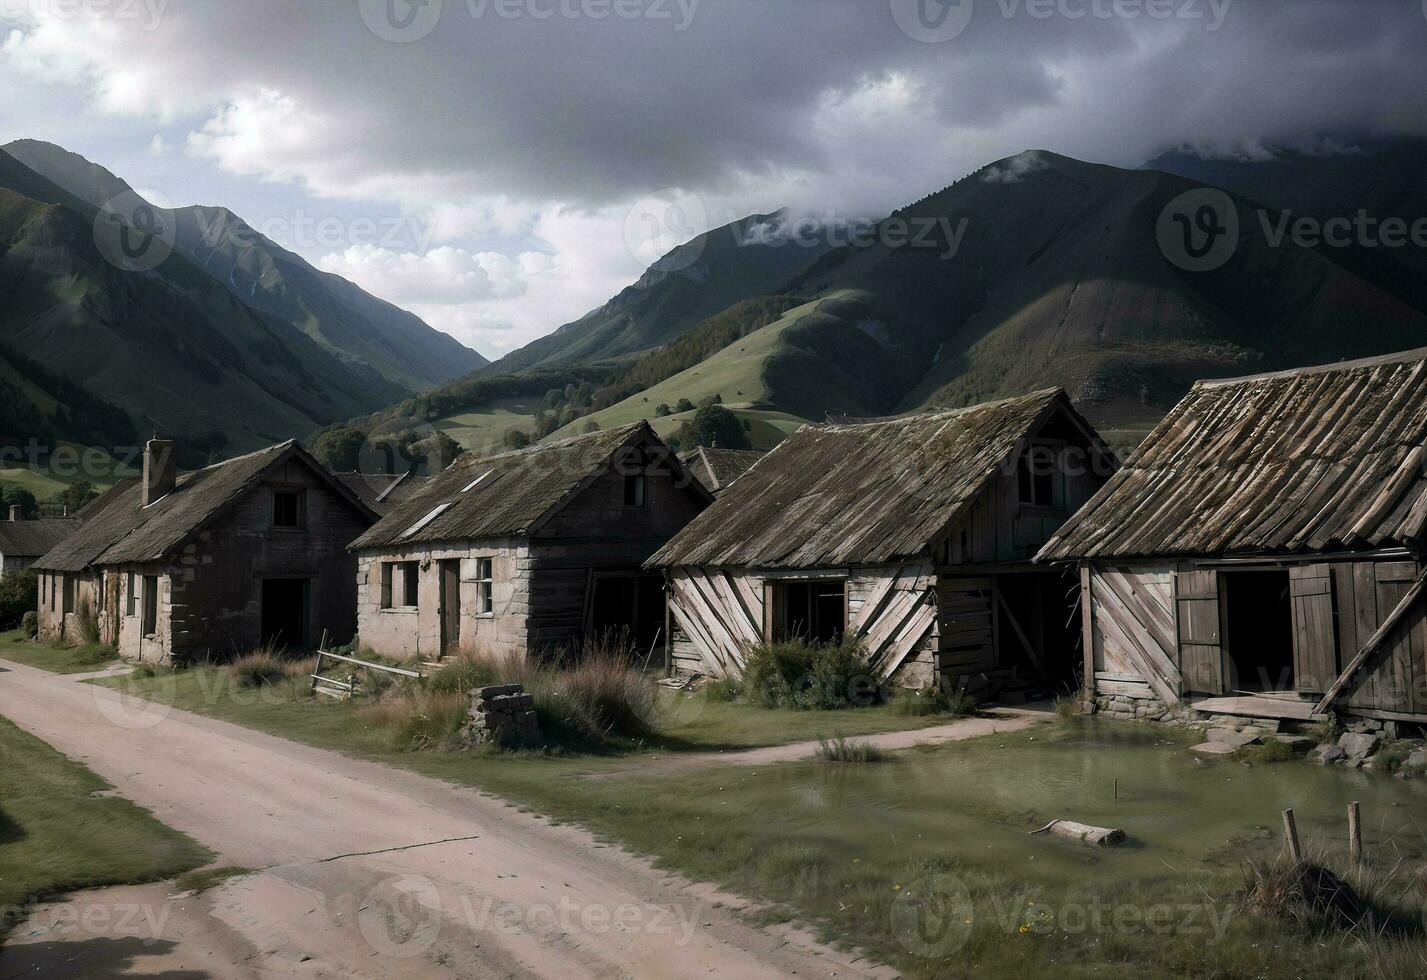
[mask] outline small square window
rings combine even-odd
[[[645,503],[646,479],[642,474],[626,475],[624,481],[624,504],[628,507],[643,507]]]
[[[294,529],[303,527],[303,512],[304,496],[303,491],[275,490],[273,494],[273,527]]]

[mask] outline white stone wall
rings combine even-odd
[[[528,546],[523,539],[495,539],[485,542],[419,546],[403,549],[375,550],[360,553],[357,560],[358,644],[380,655],[403,659],[435,660],[440,654],[440,561],[450,559],[459,560],[461,585],[460,648],[494,654],[526,653],[529,621],[531,560]],[[418,606],[381,608],[381,566],[384,562],[418,561]],[[477,591],[476,587],[477,559],[492,559],[492,613],[480,614],[476,612]]]

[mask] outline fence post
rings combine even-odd
[[[1359,864],[1362,860],[1362,846],[1359,802],[1353,801],[1348,804],[1348,817],[1350,858],[1353,864]]]
[[[1294,816],[1293,810],[1289,808],[1282,811],[1285,837],[1289,850],[1290,857],[1295,865],[1302,863],[1302,853]]]

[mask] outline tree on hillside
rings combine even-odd
[[[679,398],[674,408],[675,413],[680,413],[692,411],[697,407],[687,398]]]
[[[672,412],[670,406],[666,403],[659,403],[655,408],[655,417],[664,417],[669,416]]]
[[[67,514],[74,514],[87,503],[98,497],[98,493],[88,481],[80,480],[68,486],[53,498],[53,502],[62,506]]]
[[[10,506],[20,505],[22,517],[28,517],[34,514],[37,502],[33,494],[25,488],[14,485],[4,485],[0,492],[0,505],[3,505],[4,511],[0,519],[8,519]]]
[[[698,446],[738,449],[750,449],[750,443],[742,424],[734,413],[719,405],[713,405],[698,410],[691,419],[684,422],[675,435],[681,449],[689,449]]]
[[[532,441],[530,435],[523,431],[517,429],[513,429],[506,432],[503,438],[504,446],[510,449],[522,449],[528,447]]]
[[[362,431],[346,425],[332,425],[318,431],[309,441],[308,449],[316,459],[333,472],[354,472],[360,470],[360,451],[366,437]]]

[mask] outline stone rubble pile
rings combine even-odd
[[[508,746],[532,745],[539,744],[542,740],[536,713],[533,708],[533,699],[520,684],[507,684],[479,688],[472,691],[468,717],[463,729],[465,740],[471,746],[492,743]]]

